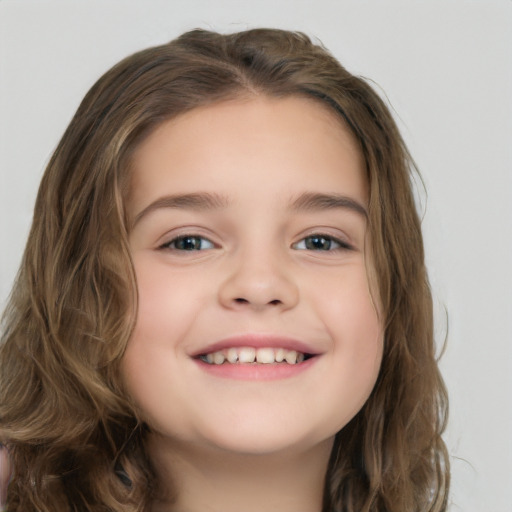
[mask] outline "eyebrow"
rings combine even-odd
[[[132,227],[136,225],[143,217],[156,210],[164,208],[186,209],[200,211],[225,208],[228,204],[227,198],[218,194],[206,193],[192,193],[188,194],[172,195],[162,197],[154,201],[137,214],[133,220]]]
[[[227,197],[218,194],[202,192],[204,193],[195,193],[165,196],[158,199],[151,203],[135,216],[132,224],[132,228],[144,217],[150,213],[159,209],[163,208],[186,209],[198,211],[212,210],[226,208],[229,204]],[[330,194],[305,192],[290,202],[290,209],[296,211],[317,211],[337,209],[348,209],[366,218],[369,217],[366,208],[361,204],[355,200],[349,197],[337,194]]]
[[[348,209],[362,216],[366,219],[368,218],[368,213],[366,208],[359,202],[347,196],[336,194],[329,194],[305,192],[291,202],[291,209],[297,211],[319,211],[335,209]]]

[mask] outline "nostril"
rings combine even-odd
[[[234,299],[234,302],[238,304],[250,304],[251,302],[250,300],[243,298],[239,297]],[[283,304],[281,303],[283,302],[279,299],[275,299],[267,302],[268,306],[269,305],[275,306]]]

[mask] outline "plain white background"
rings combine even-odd
[[[512,512],[512,5],[511,0],[432,0],[428,2],[409,0],[261,0],[257,2],[196,0],[87,0],[0,0],[0,305],[5,304],[27,236],[38,183],[50,155],[85,92],[106,69],[131,52],[169,40],[185,30],[200,27],[232,32],[260,25],[300,30],[319,38],[350,71],[371,78],[391,104],[408,145],[423,174],[429,196],[420,193],[425,211],[424,226],[428,265],[435,298],[438,338],[442,341],[448,329],[448,345],[441,364],[451,397],[450,423],[446,438],[452,458],[453,476],[450,512]]]

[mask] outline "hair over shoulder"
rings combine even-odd
[[[8,446],[13,472],[7,499],[7,512],[60,512],[79,511],[148,512],[155,490],[153,469],[144,449],[148,428],[139,418],[120,377],[120,362],[134,325],[137,307],[137,289],[128,243],[129,225],[123,208],[130,180],[131,156],[140,143],[164,121],[204,104],[253,95],[309,97],[331,108],[352,131],[364,158],[369,188],[369,228],[375,281],[385,328],[384,353],[379,377],[369,400],[351,422],[337,434],[325,481],[324,512],[439,512],[446,511],[450,464],[441,435],[446,422],[447,396],[436,362],[433,328],[432,301],[425,267],[421,228],[412,193],[411,175],[416,169],[386,105],[364,80],[347,72],[327,50],[303,34],[271,29],[256,29],[228,35],[201,30],[190,31],[167,44],[143,50],[121,61],[97,81],[83,100],[47,166],[36,200],[33,222],[23,259],[2,323],[0,357],[0,442]]]

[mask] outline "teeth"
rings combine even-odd
[[[256,351],[256,359],[257,363],[270,364],[275,362],[274,350],[271,348],[261,348]]]
[[[237,348],[229,348],[227,352],[227,359],[229,363],[236,363],[238,360],[238,353],[236,349]]]
[[[295,351],[288,351],[286,354],[285,359],[288,364],[296,364],[297,362],[297,352]]]
[[[281,362],[285,359],[286,353],[285,349],[281,348],[278,348],[275,352],[275,361],[279,363],[280,362]]]
[[[220,365],[220,364],[224,363],[225,359],[225,357],[223,353],[221,352],[215,352],[213,355],[213,360],[214,364]]]
[[[255,361],[256,351],[254,348],[241,348],[239,351],[238,358],[240,363],[252,363]]]
[[[221,365],[225,363],[236,364],[234,363],[247,364],[255,363],[262,364],[266,364],[281,363],[285,362],[292,365],[302,363],[305,359],[305,354],[292,350],[287,350],[283,348],[260,348],[256,349],[252,347],[245,347],[235,348],[233,347],[228,349],[206,354],[200,357],[202,360],[210,364]]]

